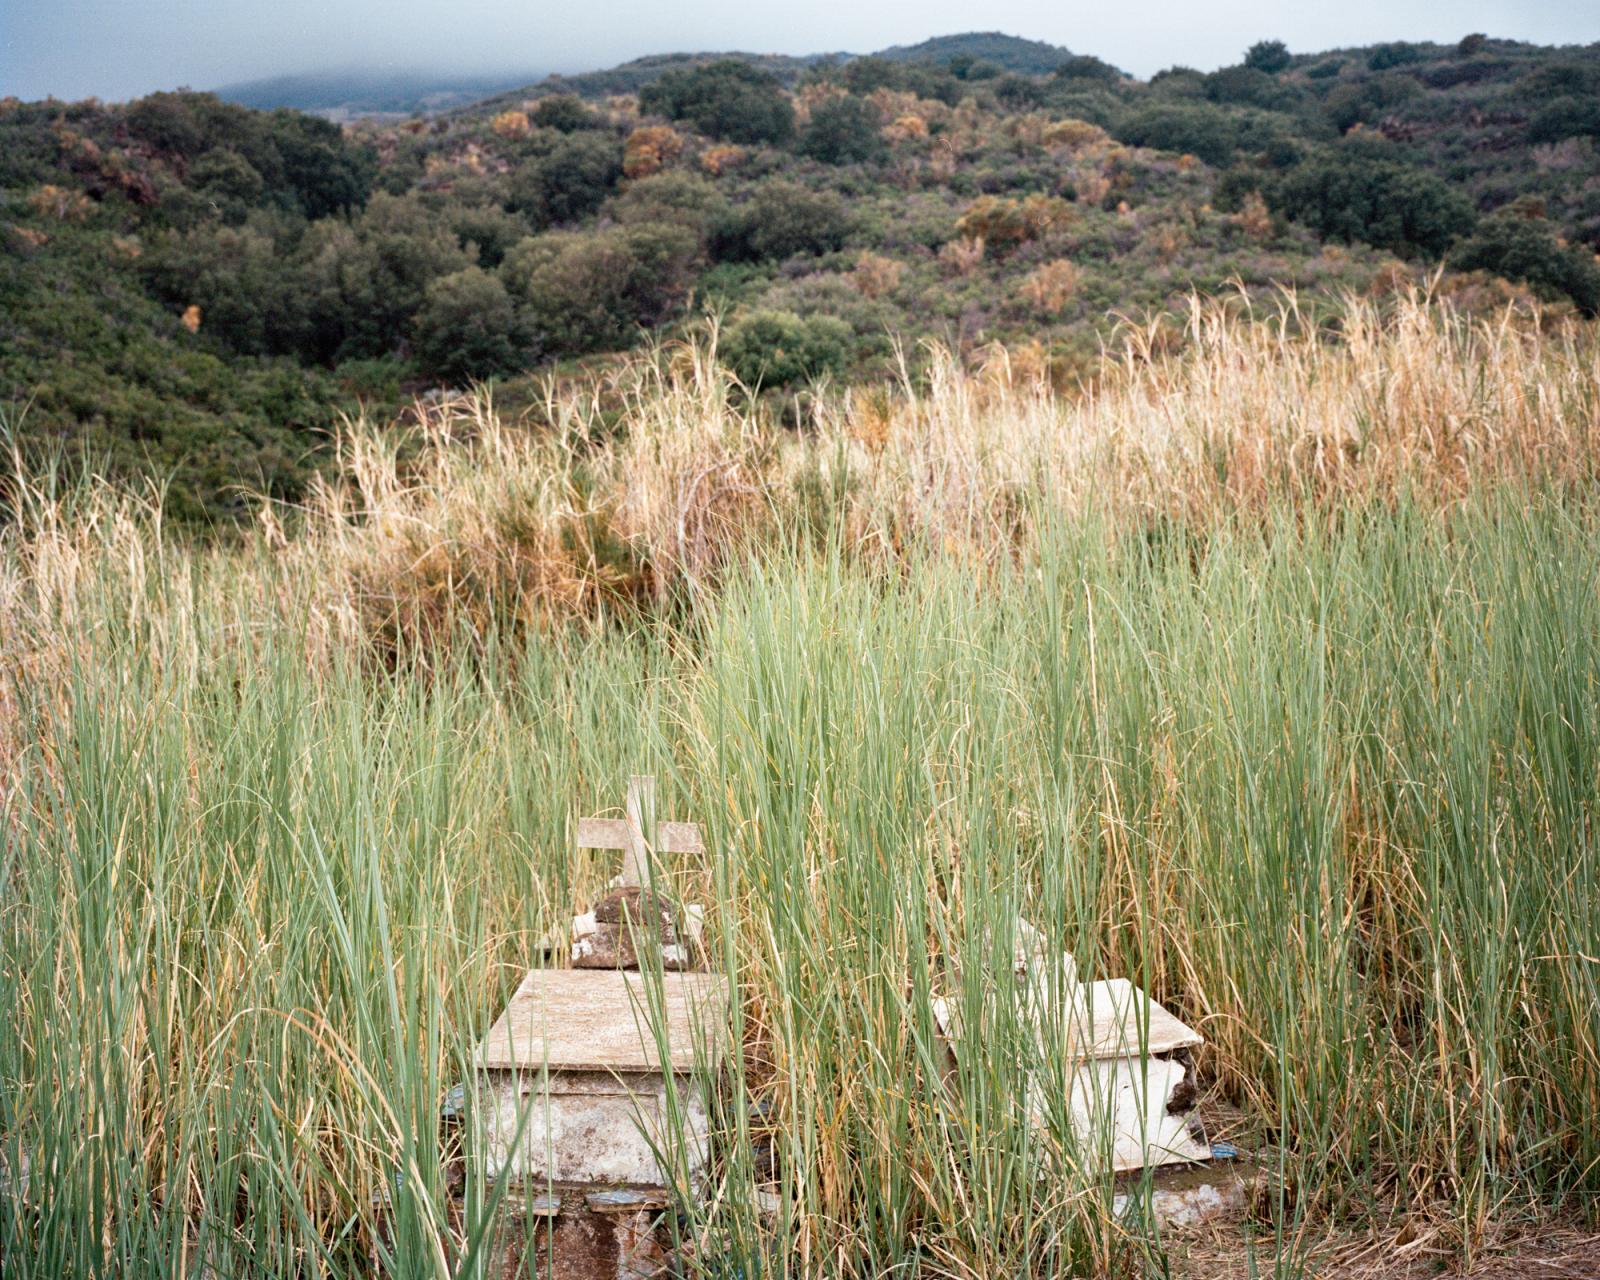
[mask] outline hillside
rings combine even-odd
[[[810,387],[920,375],[923,339],[939,339],[973,367],[1000,362],[1066,387],[1094,374],[1139,318],[1144,343],[1181,347],[1189,292],[1235,292],[1267,304],[1292,285],[1309,320],[1349,292],[1378,297],[1444,270],[1437,289],[1467,309],[1540,299],[1552,321],[1600,310],[1599,46],[1553,50],[1483,37],[1306,55],[1263,40],[1236,65],[1210,74],[1177,67],[1140,82],[1091,56],[1066,54],[1048,75],[1003,70],[1000,58],[1045,58],[1047,46],[982,35],[942,38],[883,57],[734,59],[673,54],[516,91],[430,118],[334,125],[289,111],[255,112],[208,95],[162,93],[129,105],[0,103],[0,414],[26,448],[174,479],[171,503],[193,519],[231,518],[246,502],[241,485],[295,498],[321,460],[342,411],[388,416],[418,394],[492,378],[508,411],[541,404],[540,378],[606,362],[650,336],[678,337],[720,317],[720,357],[748,388],[801,420]]]
[[[507,89],[482,101],[464,105],[464,114],[480,114],[512,108],[525,98],[552,95],[571,95],[587,100],[600,100],[618,95],[632,95],[674,70],[689,70],[721,61],[734,61],[752,67],[788,87],[793,85],[807,69],[821,64],[848,60],[853,54],[820,54],[806,55],[762,54],[737,51],[705,52],[648,55],[606,69],[572,75],[551,75],[537,82]]]
[[[452,109],[497,110],[529,96],[567,92],[590,100],[635,93],[667,72],[727,59],[748,63],[791,85],[808,69],[822,63],[841,64],[863,55],[841,52],[793,56],[732,51],[648,55],[605,69],[571,75],[525,76],[437,76],[418,70],[380,74],[357,69],[280,76],[221,87],[214,92],[224,100],[263,110],[285,107],[339,119],[435,113]],[[1044,75],[1071,59],[1070,51],[1048,44],[993,32],[935,37],[915,45],[890,47],[870,56],[896,62],[979,63],[998,70]]]
[[[984,63],[1004,71],[1033,75],[1048,75],[1073,57],[1070,50],[1044,42],[1026,39],[997,32],[983,32],[934,37],[915,44],[889,47],[872,56],[895,62],[923,62],[943,65],[956,61],[967,63]]]

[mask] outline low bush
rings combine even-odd
[[[717,354],[744,386],[752,390],[782,389],[819,380],[825,376],[841,376],[848,364],[853,336],[848,326],[831,316],[816,315],[803,318],[791,312],[758,311],[737,319],[722,335]]]

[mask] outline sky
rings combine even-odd
[[[1124,0],[1084,4],[1061,0],[916,0],[808,0],[780,5],[749,0],[592,0],[579,4],[537,0],[0,0],[0,96],[121,99],[179,85],[202,89],[259,77],[344,67],[448,73],[573,72],[603,67],[648,53],[714,49],[771,52],[865,51],[971,29],[999,30],[1093,54],[1141,77],[1177,63],[1207,69],[1236,62],[1245,47],[1263,37],[1284,39],[1293,50],[1310,51],[1397,39],[1454,40],[1471,31],[1547,44],[1600,42],[1600,0],[1342,0],[1338,3],[1273,4],[1247,0]]]

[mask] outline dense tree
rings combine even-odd
[[[1592,254],[1561,244],[1551,224],[1543,218],[1523,216],[1520,212],[1510,211],[1481,221],[1473,235],[1459,244],[1450,256],[1450,264],[1460,270],[1482,269],[1513,280],[1526,282],[1545,298],[1566,297],[1590,317],[1600,313],[1600,268]]]
[[[1206,96],[1212,101],[1222,104],[1243,105],[1269,109],[1286,109],[1294,105],[1297,95],[1292,89],[1272,75],[1251,66],[1237,66],[1219,70],[1205,77],[1204,88]]]
[[[593,127],[597,121],[594,114],[576,95],[564,94],[542,97],[529,115],[531,123],[540,127],[554,129],[564,133],[569,133]]]
[[[1116,67],[1093,55],[1076,55],[1065,59],[1051,74],[1057,81],[1096,81],[1106,84],[1115,84],[1123,79],[1123,73]]]
[[[511,205],[541,226],[573,222],[598,210],[623,175],[623,150],[621,142],[611,135],[589,130],[568,135],[543,156],[525,162],[511,177]]]
[[[1005,71],[998,63],[982,58],[972,53],[962,52],[945,59],[945,65],[951,74],[962,81],[977,83],[998,78]]]
[[[1043,106],[1050,96],[1045,82],[1034,77],[1012,74],[1008,74],[996,81],[993,90],[997,102],[1010,110],[1030,110]]]
[[[140,264],[152,292],[176,315],[197,306],[201,339],[239,353],[309,355],[309,303],[295,274],[287,269],[277,249],[276,228],[268,217],[257,217],[251,225],[233,226],[215,223],[155,237]]]
[[[606,213],[617,222],[627,225],[678,225],[690,230],[702,243],[720,222],[728,217],[730,210],[728,199],[710,182],[694,174],[681,171],[670,171],[632,182],[606,205]]]
[[[747,203],[734,210],[712,235],[713,256],[731,261],[779,260],[803,254],[820,254],[841,248],[851,225],[843,201],[831,193],[815,192],[797,184],[783,181],[772,181],[762,184]]]
[[[1573,137],[1589,137],[1600,139],[1600,97],[1568,95],[1549,102],[1537,112],[1529,123],[1527,131],[1528,141],[1537,144],[1555,143]]]
[[[682,307],[700,257],[700,246],[694,234],[681,226],[617,226],[594,232],[552,232],[526,239],[509,253],[502,270],[508,288],[519,300],[535,341],[552,354],[570,354],[629,346],[642,328],[659,323]]]
[[[1289,50],[1283,40],[1261,40],[1252,45],[1247,52],[1244,59],[1244,66],[1269,74],[1274,75],[1284,70],[1290,65],[1291,57]]]
[[[235,224],[243,222],[249,211],[261,203],[265,188],[263,177],[244,157],[229,149],[217,147],[203,152],[188,169],[188,186],[211,206],[213,210],[227,222]]]
[[[446,210],[450,225],[464,249],[475,252],[477,264],[487,269],[497,268],[510,248],[527,235],[527,226],[523,220],[495,204],[450,204]]]
[[[526,361],[525,343],[513,303],[500,279],[475,265],[430,282],[413,326],[417,357],[424,368],[440,379],[458,383],[513,372]]]
[[[185,158],[196,156],[206,147],[206,132],[192,107],[190,96],[182,93],[163,92],[149,95],[130,104],[125,117],[127,130],[136,138],[161,152]]]
[[[213,94],[155,93],[130,105],[125,116],[128,132],[161,155],[186,165],[203,159],[208,152],[235,153],[260,175],[262,185],[255,201],[275,203],[312,219],[361,208],[371,191],[376,161],[370,149],[350,143],[337,124],[287,109],[261,113],[218,100]],[[208,168],[215,174],[215,161]]]
[[[1033,65],[986,63],[987,37],[965,43],[953,65],[873,57],[818,64],[802,75],[813,110],[795,148],[698,140],[689,126],[762,144],[791,134],[794,106],[775,78],[739,62],[698,68],[678,59],[646,106],[689,123],[679,126],[577,96],[635,92],[662,64],[638,65],[538,101],[343,128],[291,112],[250,110],[203,93],[159,94],[132,104],[0,103],[0,396],[29,401],[26,432],[69,438],[122,463],[175,464],[205,510],[230,509],[218,477],[292,493],[321,434],[297,442],[294,433],[328,426],[336,397],[353,394],[396,403],[416,378],[463,379],[565,355],[612,350],[706,305],[741,318],[727,328],[743,370],[766,385],[793,385],[820,370],[883,368],[891,334],[1013,342],[1037,282],[1055,274],[1078,289],[1038,336],[1051,349],[1092,349],[1103,300],[1160,309],[1178,285],[1236,272],[1252,292],[1287,273],[1362,290],[1385,258],[1365,247],[1315,260],[1322,240],[1355,240],[1524,282],[1538,293],[1594,310],[1600,191],[1592,180],[1600,123],[1600,56],[1592,49],[1543,50],[1505,40],[1295,57],[1266,40],[1219,74],[1176,67],[1142,84],[1098,60],[1042,49]],[[842,356],[805,354],[818,338],[838,338]],[[1475,226],[1475,212],[1518,207]],[[849,332],[802,318],[838,316]]]
[[[1600,60],[1581,61],[1565,59],[1537,66],[1523,78],[1518,88],[1527,99],[1534,100],[1565,96],[1585,97],[1600,94]]]
[[[1467,199],[1438,179],[1363,147],[1326,152],[1296,167],[1269,184],[1264,193],[1273,210],[1308,227],[1324,239],[1360,241],[1401,254],[1439,257],[1474,224],[1475,214]]]
[[[1191,155],[1218,167],[1230,164],[1242,153],[1271,153],[1293,138],[1279,116],[1261,112],[1232,111],[1204,102],[1154,104],[1129,113],[1113,123],[1112,132],[1121,142]]]
[[[300,210],[306,217],[314,219],[359,208],[365,203],[372,188],[374,158],[368,150],[347,145],[338,126],[328,121],[287,110],[272,112],[272,139],[282,159],[286,187],[293,192]]]
[[[842,68],[834,65],[819,69],[819,78],[842,84],[851,93],[866,95],[881,89],[897,90],[904,88],[906,65],[876,56],[849,59]]]
[[[1368,68],[1376,72],[1416,63],[1424,58],[1424,50],[1418,45],[1407,42],[1391,42],[1376,46],[1368,59]]]
[[[1346,132],[1358,123],[1374,123],[1420,92],[1419,85],[1413,76],[1398,74],[1368,77],[1354,83],[1343,83],[1329,91],[1323,102],[1323,111],[1331,124],[1341,132]]]
[[[413,197],[395,197],[380,193],[352,224],[329,218],[311,227],[301,248],[299,274],[315,320],[310,351],[323,360],[381,356],[399,349],[409,331],[411,318],[421,307],[429,282],[473,265],[448,220]]]
[[[880,133],[882,122],[876,108],[864,99],[850,94],[824,100],[812,109],[810,118],[799,138],[798,148],[801,153],[828,164],[841,164],[867,162],[879,156],[886,148]]]
[[[794,109],[775,77],[742,61],[727,59],[691,69],[671,71],[639,92],[640,109],[688,122],[703,135],[743,144],[784,143],[794,134]]]

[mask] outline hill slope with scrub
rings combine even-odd
[[[717,320],[719,358],[752,394],[796,405],[816,383],[921,378],[929,338],[973,366],[997,361],[1065,388],[1091,376],[1131,331],[1159,347],[1187,341],[1177,315],[1191,293],[1238,292],[1258,302],[1293,286],[1312,324],[1344,293],[1379,296],[1442,271],[1436,288],[1469,309],[1538,300],[1551,320],[1600,310],[1600,47],[1549,49],[1482,37],[1305,54],[1264,39],[1232,66],[1208,74],[1177,66],[1141,82],[1094,57],[995,35],[966,35],[856,58],[662,57],[531,87],[444,115],[338,126],[289,111],[257,112],[202,94],[158,94],[130,104],[0,103],[0,416],[22,450],[171,479],[170,509],[193,522],[232,519],[255,490],[297,500],[326,459],[341,413],[390,414],[419,394],[493,379],[504,407],[539,413],[541,379]]]

